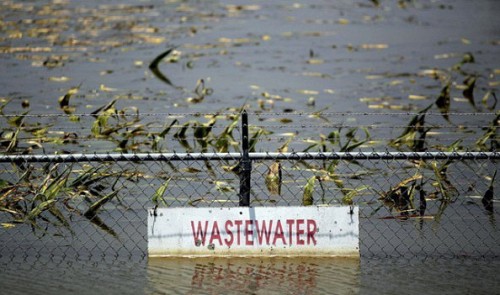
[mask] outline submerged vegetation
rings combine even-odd
[[[113,236],[118,237],[113,229],[107,225],[99,218],[98,214],[107,202],[118,200],[118,195],[122,187],[119,182],[126,181],[132,177],[133,173],[127,171],[115,172],[110,170],[107,164],[103,164],[83,169],[77,169],[71,164],[47,164],[38,170],[34,165],[12,164],[10,174],[18,177],[8,181],[4,179],[0,179],[0,211],[8,214],[12,217],[11,221],[2,223],[3,227],[9,228],[21,223],[29,224],[35,233],[39,233],[43,235],[47,233],[62,234],[62,228],[72,232],[70,223],[75,216],[83,217]]]
[[[62,114],[56,117],[68,121],[64,124],[77,127],[78,131],[66,131],[57,123],[47,123],[42,120],[52,116],[32,115],[27,110],[17,115],[5,113],[12,101],[4,100],[0,106],[1,119],[6,123],[0,132],[1,140],[0,145],[3,154],[32,154],[39,150],[45,152],[71,153],[70,146],[78,151],[85,150],[88,142],[97,142],[96,146],[111,147],[116,152],[216,152],[223,153],[240,151],[240,112],[252,105],[246,104],[238,108],[229,108],[210,114],[141,114],[138,107],[129,106],[120,108],[118,99],[114,99],[87,114],[78,114],[72,101],[82,85],[68,89],[58,100]],[[44,234],[54,231],[60,235],[63,228],[72,233],[70,222],[75,216],[87,219],[104,231],[118,239],[117,233],[99,217],[107,203],[121,204],[120,193],[129,181],[132,185],[150,177],[164,180],[152,193],[152,202],[155,207],[169,205],[168,191],[175,181],[172,176],[148,176],[134,170],[113,170],[106,164],[76,170],[73,164],[48,164],[40,169],[28,164],[12,163],[10,173],[16,177],[8,176],[3,171],[0,180],[0,210],[13,218],[1,224],[6,228],[22,224],[29,224],[34,232]],[[339,203],[348,205],[370,203],[368,195],[379,195],[380,206],[373,211],[374,215],[384,205],[394,218],[403,219],[414,217],[439,219],[448,205],[456,201],[460,193],[449,177],[449,169],[455,162],[420,161],[413,163],[411,168],[415,173],[386,190],[376,189],[370,179],[381,172],[391,174],[379,168],[367,168],[360,161],[330,160],[317,165],[301,160],[289,167],[285,161],[277,161],[269,165],[266,175],[261,177],[270,198],[267,202],[276,203],[275,197],[281,198],[284,186],[290,190],[288,177],[293,172],[297,178],[312,172],[302,187],[302,205]],[[479,151],[495,151],[498,147],[498,129],[500,113],[496,112],[493,120],[477,132],[452,121],[451,113],[452,103],[450,93],[452,84],[448,77],[435,102],[413,114],[399,135],[386,141],[387,146],[402,151],[462,151],[471,149]],[[293,145],[305,152],[354,152],[383,144],[379,138],[377,125],[335,124],[330,121],[332,116],[350,116],[322,111],[307,113],[308,120],[321,123],[321,130],[328,130],[327,135],[319,134],[319,140],[311,137],[300,139],[302,131],[277,134],[273,127],[280,129],[293,128],[293,116],[304,116],[291,110],[286,119],[266,118],[259,100],[255,115],[260,122],[279,123],[266,125],[256,124],[250,127],[249,148],[250,152],[266,150],[265,143],[271,147],[273,139],[277,137],[280,144],[276,151],[285,152]],[[210,163],[205,162],[217,202],[227,202],[237,193],[231,181],[221,180]],[[201,103],[213,90],[206,88],[204,80],[200,78],[191,97],[185,100],[193,104]],[[439,135],[441,129],[457,129],[455,141],[447,146],[429,139],[429,134]],[[473,108],[479,109],[473,96],[477,76],[470,76],[464,81],[463,94]],[[496,170],[481,200],[486,212],[493,212],[493,197]],[[173,86],[169,79],[158,69],[159,62],[174,50],[170,49],[153,60],[149,68],[162,81]],[[481,103],[489,110],[496,105],[496,94],[489,90]],[[227,162],[221,168],[237,177],[240,168]],[[193,206],[209,201],[204,197],[187,198],[187,203]],[[428,202],[440,201],[438,212],[428,215]],[[465,137],[477,136],[472,146],[463,145],[461,134]],[[183,171],[197,176],[203,170],[188,166]],[[434,124],[438,114],[446,121],[447,125]],[[328,194],[329,190],[340,192],[333,197]],[[152,120],[159,116],[166,117],[164,121]],[[272,95],[265,93],[264,98],[273,99]],[[168,163],[175,174],[177,168]],[[255,202],[263,202],[257,196]],[[436,107],[439,113],[433,112]]]

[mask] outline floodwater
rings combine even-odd
[[[91,293],[106,294],[399,294],[403,292],[407,294],[498,294],[500,284],[497,279],[497,272],[500,265],[498,261],[472,260],[365,259],[357,260],[326,258],[286,258],[178,259],[155,259],[136,261],[106,259],[96,260],[39,257],[21,259],[2,265],[2,275],[0,280],[4,294],[87,294]]]
[[[4,113],[18,113],[28,110],[32,113],[62,114],[57,99],[73,87],[79,86],[78,94],[70,101],[78,113],[88,113],[116,98],[120,107],[138,107],[140,112],[216,112],[247,105],[250,110],[313,112],[326,109],[331,112],[378,112],[383,113],[417,111],[433,103],[443,87],[442,77],[435,77],[428,71],[441,69],[452,82],[452,112],[495,112],[492,99],[480,100],[489,92],[498,90],[500,31],[498,19],[500,0],[371,1],[228,1],[224,0],[192,1],[160,0],[152,1],[6,1],[0,5],[0,103],[10,101],[3,109]],[[23,245],[9,253],[3,245],[0,260],[0,292],[11,294],[50,293],[170,294],[500,294],[500,282],[496,279],[500,266],[498,258],[476,256],[448,259],[423,254],[413,259],[415,251],[409,252],[406,245],[383,245],[396,248],[402,258],[361,257],[361,261],[330,259],[283,258],[263,259],[198,259],[167,260],[146,258],[144,240],[135,252],[123,255],[117,248],[96,247],[90,257],[69,251],[39,251]],[[147,67],[154,58],[174,45],[180,54],[178,60],[159,64],[173,85],[167,85],[155,77]],[[471,74],[476,76],[476,108],[463,98],[461,84]],[[197,104],[189,100],[200,78],[214,92]],[[357,118],[367,124],[387,120],[396,125],[407,123],[408,117],[384,116],[373,119]],[[458,116],[453,123],[484,125],[491,117]],[[462,72],[453,68],[469,53],[474,56],[474,62],[461,64]],[[306,128],[303,132],[308,135],[315,134],[318,129]],[[71,244],[56,244],[49,247],[71,248]],[[66,123],[50,122],[63,130]],[[77,148],[94,151],[90,144]]]
[[[492,94],[499,86],[499,28],[496,15],[500,4],[495,0],[467,1],[332,1],[318,0],[303,2],[277,1],[200,1],[160,0],[135,3],[89,1],[81,2],[55,0],[26,2],[4,1],[1,10],[0,65],[4,70],[0,72],[0,99],[10,101],[3,109],[4,113],[14,114],[28,111],[32,114],[90,113],[116,99],[116,108],[127,113],[195,113],[233,112],[244,105],[252,113],[262,112],[262,117],[250,117],[250,124],[263,126],[275,134],[258,149],[273,152],[292,134],[296,134],[290,148],[304,149],[303,140],[330,133],[332,128],[322,118],[341,126],[369,126],[374,144],[366,148],[386,150],[386,141],[394,138],[411,119],[405,112],[418,112],[435,102],[444,86],[450,83],[450,113],[475,113],[480,115],[452,115],[448,121],[441,117],[439,108],[435,105],[429,110],[439,116],[426,116],[427,124],[435,126],[426,139],[444,147],[458,140],[471,150],[486,125],[494,120],[495,100]],[[77,122],[55,117],[29,119],[52,126],[55,132],[77,133],[83,144],[64,148],[72,152],[99,151],[106,152],[116,148],[116,144],[107,145],[100,140],[83,139],[89,132],[92,122],[83,117]],[[169,81],[170,85],[157,78],[148,68],[153,59],[173,46],[177,50],[157,66]],[[464,97],[465,79],[476,77],[473,102]],[[78,88],[63,113],[58,100],[73,88]],[[372,114],[352,116],[298,116],[304,114],[339,113]],[[207,92],[201,100],[195,91],[201,79]],[[48,142],[44,146],[46,152],[62,148]],[[162,127],[166,116],[152,116]],[[285,121],[275,116],[286,112]],[[173,144],[166,149],[180,151]]]

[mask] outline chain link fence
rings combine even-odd
[[[500,253],[497,210],[499,178],[496,174],[500,157],[497,130],[500,114],[491,112],[464,113],[434,112],[428,108],[414,113],[378,113],[276,112],[260,111],[249,114],[239,109],[207,114],[141,113],[134,107],[122,107],[114,100],[88,114],[1,114],[0,140],[0,256],[8,259],[12,257],[115,257],[144,258],[147,254],[146,220],[148,207],[309,206],[359,205],[360,211],[360,249],[362,257],[498,257]]]
[[[356,204],[360,207],[360,249],[362,257],[499,257],[500,234],[498,228],[497,190],[499,183],[497,175],[499,152],[348,152],[262,153],[250,152],[246,157],[251,163],[247,176],[250,180],[249,199],[251,206],[287,206]],[[145,257],[147,253],[146,219],[147,209],[155,206],[166,207],[232,207],[240,205],[242,193],[241,189],[244,153],[160,153],[112,154],[33,155],[0,155],[0,253],[1,257],[24,256],[59,256]],[[305,193],[306,188],[314,193]]]

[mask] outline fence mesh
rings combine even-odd
[[[496,189],[500,183],[496,174],[500,152],[409,153],[369,152],[349,153],[334,152],[330,153],[249,153],[252,162],[250,200],[252,206],[286,206],[355,204],[360,207],[360,255],[367,257],[496,257],[500,256]],[[146,209],[154,206],[169,207],[238,207],[242,157],[240,153],[186,154],[174,153],[152,154],[80,154],[52,156],[0,155],[0,253],[1,257],[24,256],[108,256],[146,257],[147,253]],[[312,195],[304,193],[306,186],[313,191]]]
[[[64,113],[32,114],[9,109],[16,107],[8,102],[1,104],[0,157],[0,256],[5,257],[145,257],[147,253],[146,212],[149,207],[231,207],[242,205],[243,188],[251,206],[293,206],[354,204],[360,206],[360,251],[364,257],[457,257],[498,257],[500,240],[497,206],[499,145],[497,130],[500,114],[491,110],[471,113],[459,113],[432,107],[406,112],[337,113],[324,110],[300,112],[290,109],[276,113],[264,106],[248,115],[242,108],[229,108],[213,113],[140,113],[138,107],[123,105],[123,101],[113,100],[87,114],[79,114],[61,104]],[[250,176],[250,184],[241,180]]]

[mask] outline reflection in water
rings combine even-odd
[[[407,259],[399,258],[367,259],[362,257],[361,261],[329,258],[279,258],[261,259],[253,258],[159,259],[149,259],[135,256],[129,257],[96,256],[84,258],[28,255],[23,257],[0,256],[0,294],[7,294],[190,294],[398,294],[489,294],[499,294],[500,282],[497,278],[500,265],[499,259],[462,258],[448,259]]]
[[[254,258],[192,258],[159,258],[149,259],[148,264],[149,293],[218,294],[236,293],[259,294],[348,294],[358,294],[360,282],[359,278],[360,272],[359,260],[353,259],[329,258],[291,258],[281,257],[260,259]]]

